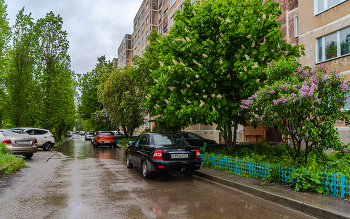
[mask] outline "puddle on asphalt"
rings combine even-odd
[[[123,147],[110,148],[108,147],[102,147],[94,148],[91,143],[90,141],[85,141],[84,138],[80,137],[78,138],[74,138],[70,140],[65,142],[58,148],[56,150],[67,156],[71,158],[78,159],[98,158],[99,159],[116,159],[125,162],[125,148]]]

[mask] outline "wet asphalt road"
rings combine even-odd
[[[146,180],[142,178],[141,170],[137,168],[127,169],[125,165],[125,148],[93,148],[91,144],[82,137],[75,135],[72,140],[68,141],[55,151],[38,151],[31,159],[27,160],[28,168],[24,168],[19,172],[8,177],[0,179],[0,218],[138,218],[251,218],[313,218],[311,217],[253,196],[229,188],[225,189],[216,187],[197,177],[188,178],[178,174],[161,174],[155,179]]]

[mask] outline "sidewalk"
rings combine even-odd
[[[202,167],[195,174],[198,176],[216,183],[231,187],[276,203],[320,218],[350,218],[350,202],[341,198],[310,192],[295,192],[293,188],[282,184],[275,185],[270,183],[267,183],[262,180],[240,176],[208,168]]]

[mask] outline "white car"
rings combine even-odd
[[[36,138],[37,140],[37,147],[41,148],[45,151],[50,151],[54,145],[55,144],[55,140],[54,136],[49,130],[36,128],[14,128],[16,129],[12,129],[12,131],[17,132],[22,134],[26,134],[31,135],[31,136]]]

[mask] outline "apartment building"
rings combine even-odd
[[[144,0],[141,5],[135,17],[133,22],[132,45],[132,57],[136,56],[142,57],[144,52],[146,48],[149,44],[149,41],[147,41],[148,36],[152,29],[158,30],[158,18],[159,0]]]
[[[315,66],[320,64],[324,65],[329,69],[335,69],[346,77],[349,82],[350,80],[350,1],[344,0],[306,0],[302,1],[299,1],[299,14],[298,18],[299,22],[299,43],[305,45],[305,55],[300,60],[301,65]],[[338,128],[340,137],[343,142],[346,143],[350,142],[349,133],[350,127],[346,127],[344,123],[334,125]],[[349,110],[350,107],[350,103],[345,105],[344,110]]]
[[[132,58],[131,53],[132,51],[131,36],[130,34],[126,34],[123,39],[118,49],[118,67],[123,67],[127,65],[127,64],[131,64]]]

